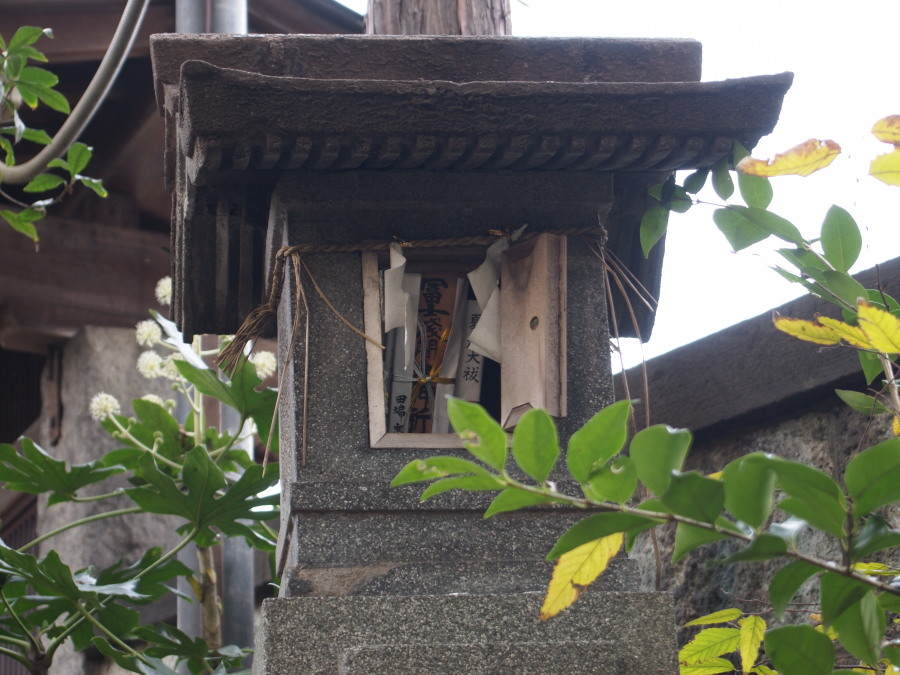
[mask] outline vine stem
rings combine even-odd
[[[556,501],[566,503],[582,509],[594,509],[601,512],[619,512],[638,516],[657,521],[680,523],[692,526],[746,542],[754,542],[754,537],[710,523],[674,514],[657,512],[606,502],[598,502],[585,498],[574,497],[543,488],[520,483],[507,475],[502,476],[505,486],[512,487],[536,494],[543,495]],[[795,551],[787,550],[783,555],[813,565],[825,571],[833,572],[852,578],[880,591],[900,596],[900,589],[876,580],[853,569],[820,559]]]
[[[83,605],[79,602],[76,607],[80,615],[104,634],[115,644],[124,651],[148,666],[153,667],[153,664],[142,654],[135,650],[122,640],[112,631],[99,621],[89,612],[85,609]]]
[[[84,497],[72,497],[70,501],[78,503],[84,503],[98,501],[114,497],[120,496],[125,493],[124,488],[119,488],[111,492],[99,495]]]
[[[174,557],[188,544],[194,539],[199,532],[199,528],[195,526],[187,536],[172,549],[162,556],[155,562],[135,575],[134,579],[137,579],[163,564]],[[63,644],[68,637],[86,618],[78,615],[71,617],[69,625],[65,626],[63,631],[51,642],[47,649],[47,655],[52,657],[57,648]],[[106,600],[100,603],[101,606],[105,606]]]
[[[3,639],[12,644],[16,644],[21,647],[26,648],[30,646],[35,650],[36,654],[43,654],[43,646],[37,638],[32,633],[13,609],[4,592],[0,588],[0,597],[7,611],[13,618],[25,635],[27,635],[29,641],[19,640],[10,636],[4,636]]]
[[[59,534],[75,527],[107,518],[130,514],[143,512],[143,509],[139,507],[130,507],[128,508],[115,510],[94,515],[83,518],[64,525],[56,529],[46,533],[17,549],[17,552],[22,553],[47,540]]]
[[[898,387],[896,378],[893,369],[892,363],[886,354],[878,353],[878,356],[887,379],[887,383],[889,396],[896,417],[900,416],[900,393],[898,393]]]
[[[161,455],[156,451],[156,447],[151,448],[147,446],[133,436],[128,429],[123,426],[116,417],[111,415],[109,418],[121,433],[139,449],[143,450],[158,459],[172,468],[180,471],[183,467],[175,462]]]

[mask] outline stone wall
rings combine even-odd
[[[55,457],[73,463],[91,462],[119,446],[88,413],[88,406],[95,393],[104,392],[114,395],[122,405],[123,415],[132,414],[130,401],[146,394],[157,394],[165,399],[174,397],[168,379],[147,380],[137,372],[136,361],[143,348],[138,345],[131,329],[96,327],[86,327],[62,346],[58,397],[51,395],[47,371],[42,382],[44,407],[41,418],[24,433]],[[48,540],[41,548],[42,556],[52,547],[74,571],[94,564],[99,570],[121,559],[128,565],[138,559],[149,546],[160,546],[165,551],[178,542],[174,519],[152,514],[137,514],[99,521],[67,532]],[[38,502],[38,533],[45,533],[76,519],[117,508],[125,508],[134,505],[125,497],[89,503],[62,503],[47,507],[43,496]],[[77,654],[68,645],[55,657],[53,669],[54,675],[77,675],[105,672],[106,662],[95,654]],[[146,621],[174,620],[175,598],[171,598],[146,608]],[[100,494],[128,484],[120,475],[84,489],[84,494]],[[55,444],[50,426],[54,418],[60,419],[60,434]]]
[[[652,423],[692,429],[695,439],[685,467],[707,474],[721,470],[731,461],[750,452],[761,451],[809,464],[825,471],[841,483],[845,466],[854,454],[891,436],[889,417],[872,420],[846,407],[833,392],[835,388],[867,390],[854,350],[841,348],[822,348],[778,333],[768,312],[647,362]],[[675,528],[660,528],[658,532],[662,559],[661,588],[674,594],[678,623],[733,605],[756,612],[768,606],[767,584],[782,562],[710,565],[711,560],[727,556],[737,548],[732,542],[721,542],[696,550],[674,565],[670,563]],[[639,563],[643,587],[656,587],[656,561],[650,536],[642,535],[631,554]],[[777,308],[781,315],[810,319],[817,313],[837,316],[837,309],[808,296]],[[797,540],[801,550],[830,557],[837,553],[834,540],[807,530]],[[880,279],[895,298],[900,287],[900,258],[881,265]],[[626,372],[632,398],[642,398],[639,368]],[[809,583],[794,599],[797,603],[816,600]],[[876,287],[874,270],[856,276],[865,287]],[[616,380],[619,398],[623,391],[621,374]],[[900,554],[894,554],[894,563],[900,562]],[[776,514],[777,520],[784,520],[785,514]]]

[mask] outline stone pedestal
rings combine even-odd
[[[544,553],[584,513],[561,509],[534,509],[483,520],[491,494],[447,493],[420,505],[417,486],[389,489],[388,483],[407,462],[431,454],[465,454],[458,446],[429,449],[421,436],[408,447],[375,447],[368,426],[370,401],[384,395],[377,370],[367,366],[366,342],[345,325],[364,326],[363,258],[360,253],[326,250],[346,244],[483,236],[488,230],[550,232],[603,228],[601,238],[568,237],[565,276],[565,392],[568,413],[557,421],[562,443],[613,397],[609,365],[605,274],[596,249],[603,245],[651,292],[658,290],[662,247],[647,261],[639,248],[639,222],[648,202],[647,189],[675,169],[709,166],[730,153],[734,138],[750,147],[774,125],[790,75],[700,84],[700,44],[690,41],[349,37],[226,38],[157,36],[152,44],[158,97],[169,131],[168,177],[174,193],[175,313],[184,332],[230,332],[262,297],[274,258],[283,246],[313,246],[302,256],[310,330],[293,330],[302,304],[293,274],[296,259],[286,264],[278,320],[282,361],[281,456],[284,488],[279,553],[282,597],[266,603],[259,637],[256,673],[587,672],[601,673],[676,672],[674,628],[669,597],[637,591],[628,561],[622,561],[572,609],[550,622],[538,621],[538,608],[551,570]],[[653,319],[641,313],[641,333],[647,338]],[[536,368],[538,364],[506,362],[501,368]],[[630,326],[622,301],[619,326]],[[377,297],[378,279],[366,282]]]

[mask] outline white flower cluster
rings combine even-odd
[[[160,406],[165,408],[166,404],[164,400],[159,396],[154,394],[148,394],[141,397],[143,400],[154,403]]]
[[[172,295],[172,280],[170,276],[166,276],[159,280],[155,288],[155,295],[158,302],[162,305],[167,306],[171,305]]]
[[[183,358],[177,354],[172,354],[165,359],[156,352],[151,349],[142,353],[139,357],[137,363],[137,370],[146,378],[153,379],[162,377],[174,381],[183,381],[183,379],[174,362]]]
[[[100,422],[111,416],[120,414],[121,408],[117,399],[113,396],[104,392],[95,395],[91,400],[89,406],[89,411],[94,420]]]
[[[152,347],[162,341],[162,332],[158,323],[150,318],[137,323],[135,328],[136,334],[136,340],[139,345],[146,347]]]
[[[261,379],[265,379],[274,374],[277,368],[277,363],[275,355],[269,351],[261,351],[254,354],[249,357],[250,362],[255,366],[257,374]]]

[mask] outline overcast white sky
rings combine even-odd
[[[606,0],[511,0],[513,33],[519,36],[678,37],[698,39],[704,46],[703,80],[713,80],[790,71],[795,73],[794,85],[786,97],[781,119],[774,133],[761,141],[753,155],[764,158],[812,137],[835,139],[845,151],[830,169],[807,178],[789,177],[774,180],[775,200],[770,208],[794,222],[808,238],[816,236],[827,208],[834,202],[849,210],[863,229],[866,248],[856,270],[900,255],[900,188],[887,187],[867,176],[868,160],[889,147],[874,140],[869,133],[874,121],[889,114],[900,114],[895,32],[900,23],[900,4],[894,0],[756,0],[751,4],[714,0],[630,0],[622,4]],[[653,338],[644,348],[648,358],[775,307],[800,293],[766,267],[774,258],[765,256],[766,244],[733,255],[712,222],[711,209],[695,207],[690,215],[671,219],[661,295]],[[366,10],[366,0],[341,0],[361,14]]]

